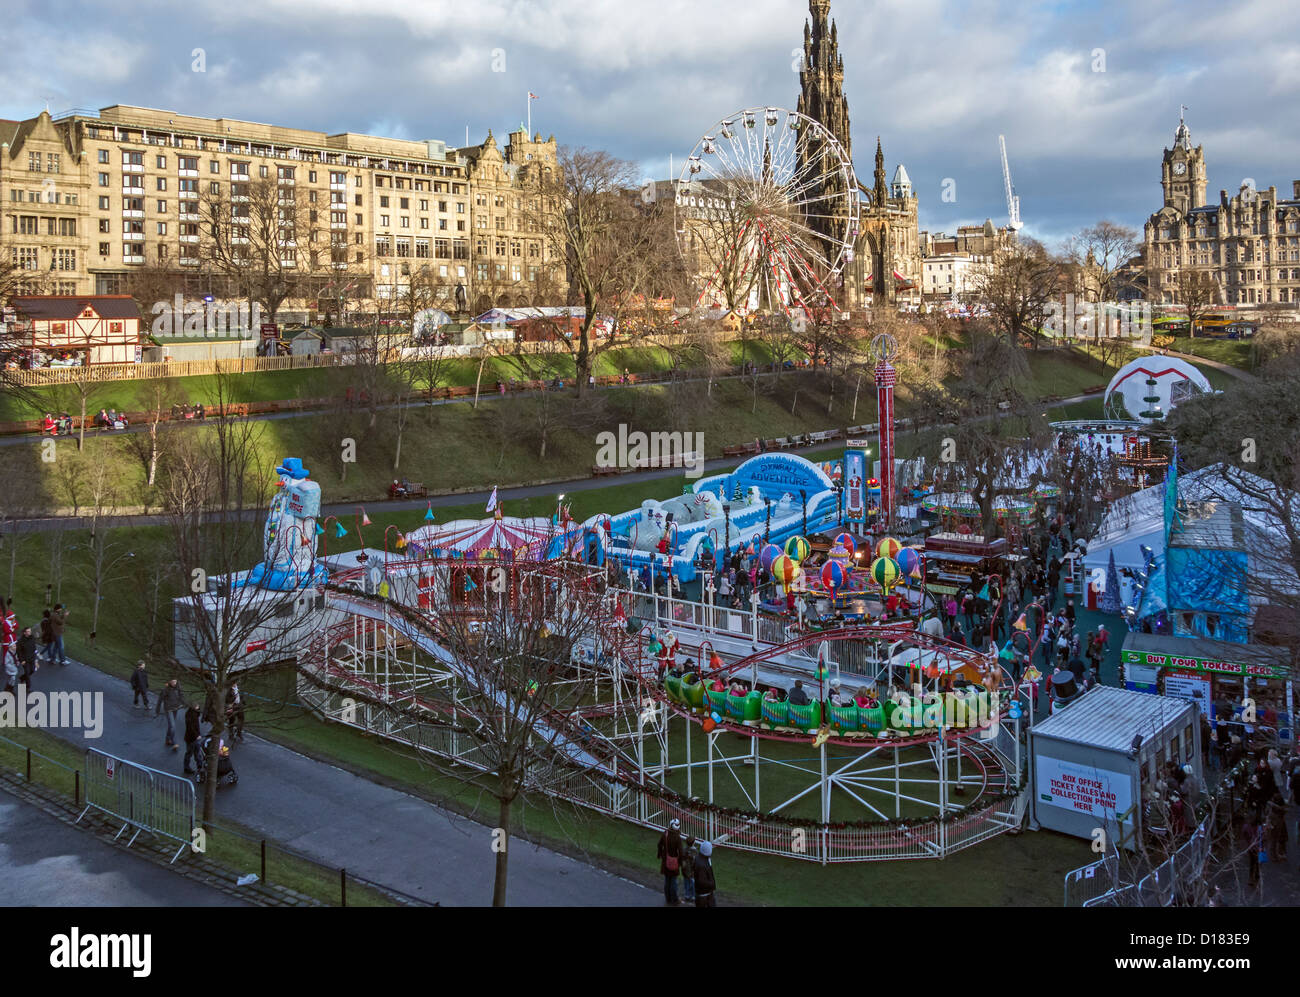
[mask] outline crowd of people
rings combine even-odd
[[[691,904],[697,907],[716,907],[716,882],[712,861],[713,845],[708,841],[697,841],[693,835],[682,836],[680,820],[673,818],[659,839],[657,847],[657,856],[664,881],[665,904],[671,906]],[[679,898],[678,879],[683,881],[684,895]]]
[[[3,674],[3,692],[16,693],[19,684],[25,684],[30,689],[35,675],[42,663],[66,665],[68,661],[63,645],[63,635],[69,613],[61,603],[45,610],[35,625],[19,623],[11,596],[0,610],[0,670]]]

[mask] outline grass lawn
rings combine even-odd
[[[228,399],[235,402],[257,402],[342,396],[349,381],[348,368],[311,368],[226,375]],[[526,355],[519,358],[492,357],[482,366],[481,387],[484,392],[493,391],[497,380],[549,378],[559,377],[572,384],[577,367],[571,353]],[[592,367],[596,376],[617,376],[626,369],[635,374],[658,372],[671,368],[674,355],[657,346],[607,350],[598,355]],[[39,418],[47,411],[64,410],[77,414],[80,399],[67,386],[38,389],[39,403],[29,403],[13,396],[0,396],[0,422]],[[88,402],[88,413],[104,408],[122,411],[140,411],[151,405],[149,382],[140,380],[109,381],[97,386]],[[216,396],[217,377],[206,375],[173,378],[176,403],[182,404],[211,403]],[[479,379],[479,360],[456,357],[444,362],[438,386],[474,386]],[[772,354],[762,343],[728,343],[732,364],[740,365],[742,358],[770,364]]]
[[[1236,340],[1181,336],[1174,338],[1171,350],[1224,363],[1248,371],[1254,371],[1255,357],[1252,341],[1248,340]]]

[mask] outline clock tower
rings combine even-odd
[[[1162,186],[1164,194],[1164,205],[1185,214],[1193,209],[1204,206],[1207,182],[1202,146],[1191,147],[1190,133],[1180,112],[1180,121],[1176,133],[1173,148],[1164,150],[1162,166]]]

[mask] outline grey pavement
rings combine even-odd
[[[491,830],[487,826],[250,734],[231,751],[240,779],[236,786],[218,788],[217,821],[228,818],[325,863],[425,900],[446,905],[487,905],[491,901],[494,860]],[[128,682],[75,662],[65,667],[42,665],[34,679],[35,690],[87,690],[104,693],[103,736],[87,741],[79,731],[53,731],[82,747],[92,747],[169,773],[181,774],[183,753],[164,748],[164,719],[132,706]],[[514,839],[509,868],[508,903],[518,906],[645,906],[656,902],[658,892],[554,851]],[[656,878],[647,864],[647,883]]]
[[[220,891],[177,874],[63,822],[7,792],[0,790],[0,869],[0,906],[52,906],[97,907],[101,906],[152,907],[244,906],[240,901]]]

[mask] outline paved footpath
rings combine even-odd
[[[236,786],[219,788],[218,822],[225,816],[334,868],[343,867],[361,877],[441,905],[489,905],[494,865],[490,828],[398,790],[392,789],[251,735],[232,754],[241,779]],[[82,747],[93,747],[148,766],[180,774],[184,754],[164,748],[164,719],[133,707],[127,682],[76,662],[64,667],[43,665],[35,676],[35,690],[86,690],[103,692],[104,712],[102,737],[84,741],[79,731],[55,731]],[[515,840],[510,863],[508,902],[516,906],[646,906],[658,901],[658,892],[554,851]],[[647,864],[647,883],[656,878]]]
[[[0,791],[0,868],[5,869],[0,881],[0,906],[148,906],[242,906],[239,901],[215,889],[176,874],[62,822],[7,792]]]

